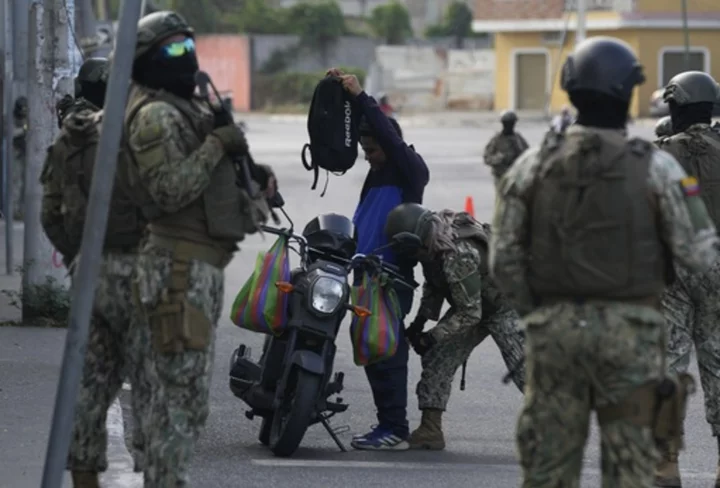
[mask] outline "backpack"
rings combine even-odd
[[[314,171],[314,180],[311,189],[316,190],[320,168],[326,170],[326,174],[331,172],[338,175],[342,175],[354,166],[358,156],[359,127],[361,116],[350,94],[345,90],[337,77],[324,77],[316,86],[308,113],[307,126],[310,142],[304,145],[301,154],[302,162],[307,171]],[[311,156],[311,163],[307,162],[306,155],[308,148]],[[328,175],[321,197],[325,194],[329,179]]]

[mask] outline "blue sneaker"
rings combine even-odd
[[[407,440],[408,436],[402,437],[398,436],[391,430],[379,427],[375,427],[372,431],[364,435],[358,436],[354,436],[351,445],[354,449],[363,450],[386,450],[401,451],[408,450],[410,446]]]

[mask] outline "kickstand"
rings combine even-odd
[[[321,422],[325,429],[326,429],[333,440],[342,452],[348,452],[347,450],[331,426],[328,420],[325,416],[321,416]]]

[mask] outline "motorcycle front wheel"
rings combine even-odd
[[[289,391],[279,409],[274,413],[270,430],[270,448],[274,455],[280,457],[289,457],[297,450],[313,418],[321,384],[321,377],[310,373],[302,369],[296,368],[287,382]]]

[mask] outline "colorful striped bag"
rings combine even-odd
[[[231,319],[234,324],[244,329],[267,334],[280,335],[286,327],[289,295],[276,287],[276,282],[289,282],[291,274],[290,270],[288,242],[286,237],[280,236],[267,253],[259,253],[256,259],[256,264],[254,272],[240,290],[233,303],[231,310]]]
[[[370,309],[371,315],[364,317],[353,315],[350,328],[351,340],[353,345],[355,365],[365,366],[385,360],[391,357],[396,353],[400,338],[401,316],[401,310],[396,291],[387,280],[387,275],[381,274],[370,276],[365,273],[359,286],[353,286],[351,294],[351,298],[353,305]]]

